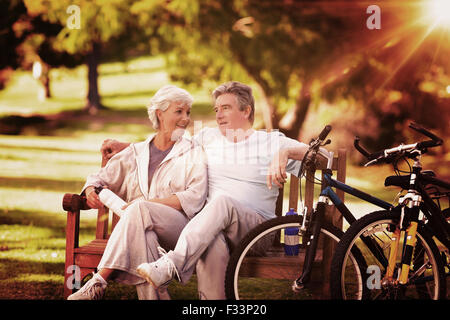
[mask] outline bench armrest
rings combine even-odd
[[[66,193],[63,198],[62,204],[65,211],[76,212],[76,211],[92,209],[87,205],[85,196],[81,196],[77,194],[72,194]]]

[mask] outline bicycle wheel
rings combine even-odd
[[[400,212],[377,211],[367,215],[353,223],[341,239],[336,249],[332,262],[330,287],[332,298],[337,299],[436,299],[445,298],[446,292],[446,285],[443,262],[436,245],[432,238],[423,228],[419,227],[417,231],[417,241],[413,254],[412,266],[407,284],[401,286],[394,281],[384,281],[383,278],[386,273],[388,259],[394,232],[400,220]],[[368,267],[366,271],[360,273],[368,275],[366,280],[356,279],[348,262],[349,254],[355,247],[359,248]],[[401,256],[400,251],[397,259],[398,265],[394,273],[394,280],[398,275]],[[406,232],[402,232],[400,236],[400,248],[402,248]],[[375,244],[378,250],[369,249],[367,243]],[[360,294],[363,291],[370,294]],[[366,236],[365,242],[361,239]]]
[[[258,226],[248,233],[232,253],[227,268],[225,283],[227,299],[312,299],[312,294],[307,288],[298,293],[292,291],[292,284],[302,271],[305,254],[305,246],[301,243],[298,255],[286,256],[283,241],[284,229],[300,228],[302,220],[300,216],[285,216],[272,219]],[[321,237],[326,237],[337,243],[343,232],[332,226],[328,225],[321,228]],[[316,280],[313,272],[312,281]],[[320,256],[321,252],[318,252],[316,256]]]

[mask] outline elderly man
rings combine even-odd
[[[180,236],[174,249],[165,254],[155,262],[141,264],[137,269],[138,273],[156,288],[166,286],[175,276],[183,283],[188,281],[196,265],[200,298],[205,299],[225,299],[224,284],[226,268],[229,257],[228,245],[233,246],[237,245],[247,232],[259,224],[275,216],[275,205],[279,190],[272,185],[281,186],[287,177],[286,172],[298,174],[300,164],[298,160],[302,160],[308,145],[286,137],[278,132],[257,131],[252,128],[254,117],[254,100],[250,86],[237,82],[230,82],[219,86],[213,91],[214,106],[218,128],[205,128],[193,137],[194,141],[202,145],[207,155],[209,189],[207,203],[203,208],[185,227]]]

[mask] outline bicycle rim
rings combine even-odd
[[[368,223],[363,227],[351,238],[353,239],[347,249],[342,265],[340,280],[343,299],[368,299],[372,300],[385,299],[439,299],[445,291],[445,283],[442,278],[442,264],[436,247],[433,241],[419,229],[417,233],[417,243],[413,255],[413,261],[408,282],[404,285],[395,284],[395,281],[398,276],[401,264],[401,249],[399,251],[393,281],[384,281],[384,277],[386,273],[386,266],[383,265],[372,251],[368,249],[361,239],[362,235],[368,236],[377,243],[384,256],[388,258],[391,247],[393,236],[393,232],[396,226],[396,220],[392,218],[384,218]],[[355,247],[359,248],[364,257],[368,269],[360,275],[366,275],[366,278],[355,279],[355,275],[348,271],[348,262],[350,253]],[[400,238],[400,248],[403,248],[404,234],[402,231]],[[369,289],[364,291],[364,295],[362,292],[363,287]]]
[[[290,230],[301,227],[301,218],[287,217],[280,217],[267,222],[261,225],[248,234],[232,254],[227,270],[226,285],[227,299],[274,299],[278,300],[291,299],[313,299],[312,290],[305,289],[295,293],[292,289],[292,285],[295,279],[301,274],[305,253],[305,245],[301,243],[303,239],[299,239],[298,255],[287,256],[284,242],[289,242],[284,234],[286,229]],[[342,233],[336,228],[329,226],[321,229],[321,236],[332,240],[337,243]],[[321,251],[318,251],[311,281],[311,286],[314,286],[320,276],[316,270],[320,270]]]

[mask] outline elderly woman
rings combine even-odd
[[[182,230],[189,220],[202,208],[207,196],[207,170],[203,150],[184,137],[183,134],[190,120],[190,110],[193,99],[188,92],[175,86],[165,86],[158,91],[151,100],[148,109],[149,117],[156,132],[145,141],[132,144],[111,158],[105,167],[95,174],[89,176],[83,190],[86,195],[88,204],[92,209],[103,206],[95,190],[96,187],[105,187],[114,192],[128,203],[121,217],[109,239],[102,258],[97,268],[98,272],[79,290],[67,298],[71,300],[89,300],[102,298],[109,279],[126,284],[136,285],[139,299],[170,299],[166,288],[157,291],[136,273],[137,266],[144,262],[150,262],[158,259],[163,248],[168,250],[174,247]]]

